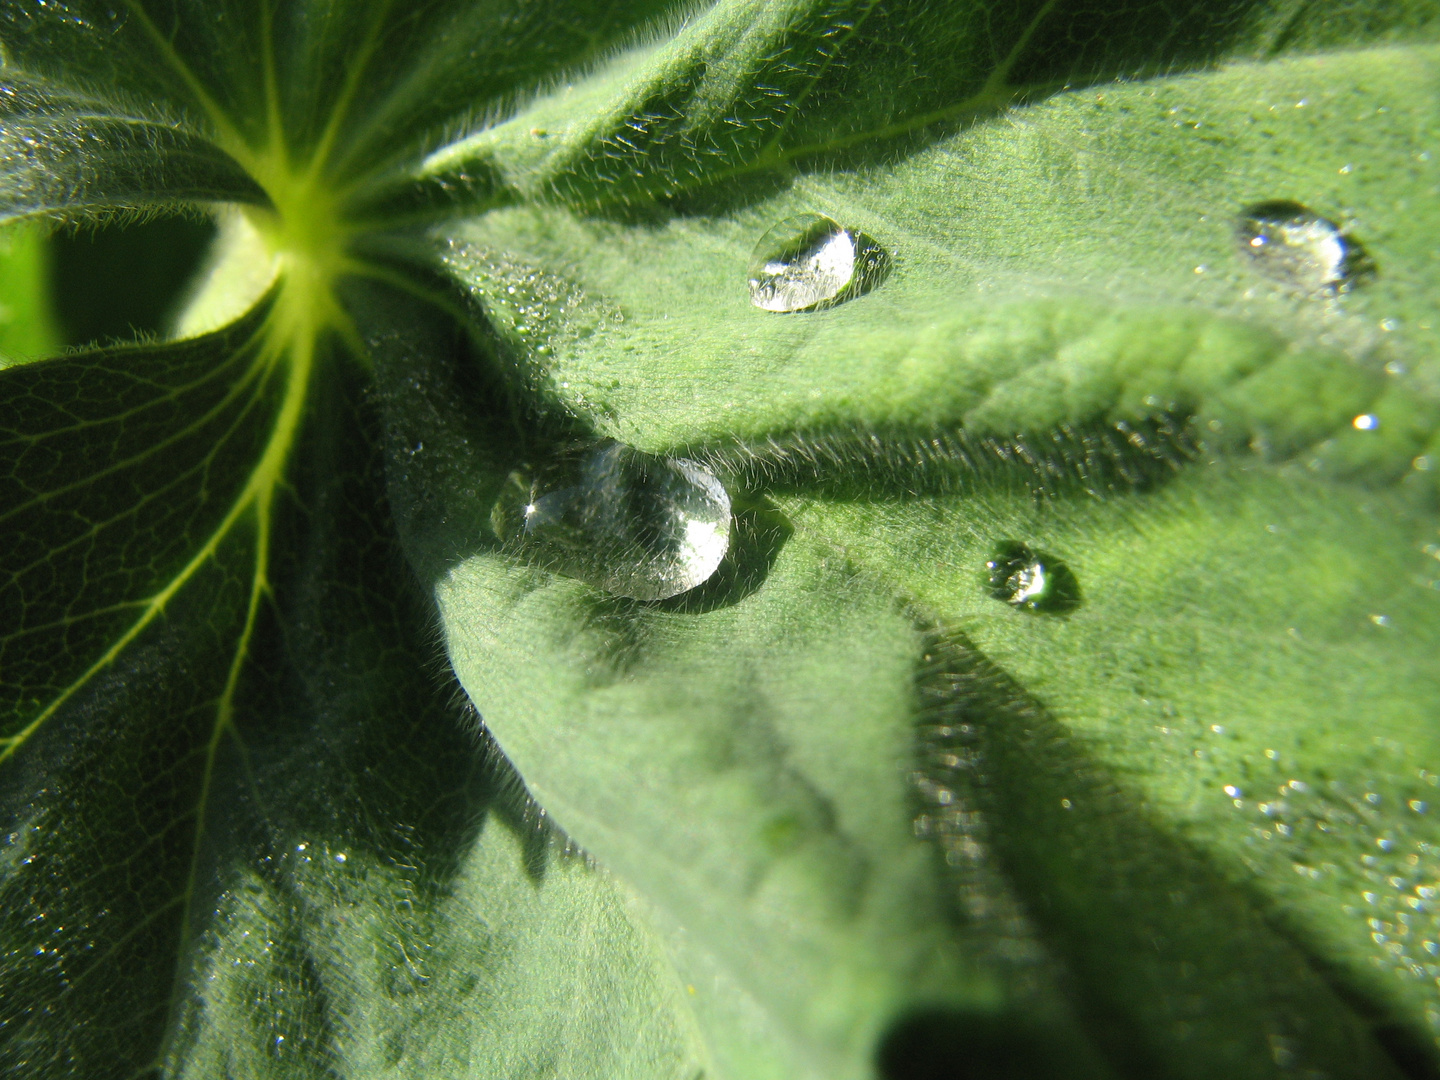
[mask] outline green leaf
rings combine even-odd
[[[573,857],[549,869],[547,824],[487,742],[457,723],[446,682],[434,675],[425,600],[408,575],[385,517],[373,436],[342,417],[365,415],[357,369],[322,351],[326,380],[268,348],[269,304],[223,333],[165,348],[142,347],[36,363],[6,373],[7,532],[14,542],[5,585],[6,777],[13,822],[3,890],[7,1067],[26,1075],[136,1075],[156,1066],[187,1075],[307,1075],[345,1061],[356,1071],[399,1060],[449,1070],[552,1053],[584,1072],[643,1071],[691,1052],[688,1032],[657,1028],[635,1062],[610,1041],[609,1028],[646,1022],[677,990],[631,922],[630,900]],[[572,1019],[554,1009],[560,989],[525,984],[528,964],[571,965],[591,934],[601,943],[602,970],[576,974],[575,991],[615,1006]]]
[[[723,215],[682,215],[642,228],[549,207],[504,209],[444,230],[443,266],[475,294],[510,345],[518,376],[540,384],[604,433],[656,451],[696,441],[864,421],[925,427],[964,422],[966,429],[994,435],[1103,418],[1136,420],[1157,410],[1147,396],[1178,412],[1221,407],[1246,429],[1263,422],[1280,442],[1313,440],[1375,402],[1383,363],[1402,354],[1419,382],[1431,379],[1435,340],[1427,268],[1433,256],[1426,208],[1437,180],[1422,147],[1440,136],[1433,49],[1418,47],[1229,67],[1219,73],[1073,93],[936,145],[891,168],[799,177],[781,193]],[[744,281],[751,248],[771,223],[807,210],[823,213],[881,240],[895,256],[892,276],[873,295],[818,315],[778,318],[751,305]],[[1305,195],[1308,203],[1339,217],[1343,207],[1383,271],[1341,304],[1305,303],[1244,265],[1234,247],[1235,218],[1244,207],[1281,193]],[[1306,421],[1283,406],[1263,417],[1259,402],[1220,397],[1253,377],[1251,398],[1274,399],[1258,372],[1277,362],[1299,377],[1335,383],[1337,397],[1329,417]],[[1291,356],[1292,343],[1312,354],[1362,354],[1368,363],[1337,366]],[[1386,319],[1406,327],[1402,343],[1389,343]],[[1192,179],[1180,188],[1165,181],[1177,169]],[[544,306],[547,294],[570,302]]]
[[[266,202],[266,196],[253,177],[216,146],[150,110],[123,110],[106,101],[9,70],[0,86],[0,221],[35,216],[73,217],[203,201]]]
[[[1291,50],[1392,39],[1433,39],[1440,30],[1430,2],[1372,4],[1362,13],[1333,5],[1267,4],[1236,0],[1194,4],[1183,0],[1107,8],[1054,0],[1031,0],[998,8],[977,3],[938,5],[921,0],[884,3],[868,0],[737,2],[716,4],[661,47],[629,57],[580,86],[536,103],[524,116],[431,154],[424,175],[440,175],[497,159],[508,182],[522,190],[592,208],[638,207],[717,182],[771,184],[790,166],[819,167],[891,159],[919,142],[1067,86],[1209,64],[1223,57],[1269,57]]]
[[[48,262],[45,240],[34,228],[12,228],[0,231],[0,301],[0,367],[45,355],[56,348],[56,334],[46,282]]]
[[[769,492],[793,533],[753,593],[690,611],[608,600],[493,551],[435,562],[455,670],[539,798],[587,848],[687,925],[797,1034],[796,1074],[863,1075],[876,1019],[939,1003],[969,1013],[1035,1014],[1034,968],[997,958],[988,995],[963,971],[936,979],[932,872],[903,862],[913,804],[946,857],[967,867],[949,887],[1005,915],[960,919],[983,939],[1020,931],[1052,1002],[1067,978],[1086,986],[1077,1019],[1100,1054],[1126,1072],[1188,1076],[1312,1066],[1347,1075],[1387,1075],[1386,1054],[1427,1056],[1437,1004],[1428,953],[1440,935],[1426,904],[1440,842],[1423,811],[1437,753],[1423,720],[1435,707],[1435,596],[1422,547],[1437,531],[1426,451],[1436,431],[1431,153],[1440,133],[1433,48],[1388,47],[1075,92],[941,140],[897,164],[801,173],[730,208],[703,185],[777,164],[770,149],[724,153],[730,173],[688,169],[641,145],[628,172],[604,127],[571,124],[578,150],[536,158],[522,117],[465,147],[579,205],[506,208],[438,231],[440,264],[486,311],[511,382],[585,431],[708,461],[751,499]],[[780,316],[753,307],[744,282],[751,247],[771,223],[804,211],[824,213],[890,249],[893,270],[872,292],[827,311]],[[1292,197],[1346,220],[1382,270],[1339,300],[1304,297],[1257,274],[1236,249],[1235,222],[1246,205]],[[985,589],[984,563],[1005,539],[1060,553],[1079,581],[1081,608],[1064,619],[1011,610]],[[583,189],[623,204],[635,190],[674,191],[677,174],[698,187],[678,213],[635,220],[597,208],[566,179],[616,157],[618,182]],[[677,46],[611,99],[625,103],[672,85]],[[771,920],[791,939],[824,941],[807,964],[764,936]],[[448,506],[430,518],[473,536],[484,524]],[[794,1011],[816,985],[833,989],[820,1017]],[[797,824],[779,851],[765,844],[774,818]],[[863,852],[866,872],[845,876],[840,851]]]
[[[1424,1077],[1440,1068],[1434,711],[1439,383],[1434,320],[1440,10],[1432,0],[964,3],[725,0],[703,9],[607,1],[10,2],[0,6],[0,214],[62,218],[221,209],[218,245],[170,341],[91,350],[0,371],[0,802],[0,1064],[20,1076],[902,1078],[955,1075]],[[732,500],[729,552],[711,579],[668,600],[614,597],[497,534],[496,499],[608,438],[715,472]],[[754,244],[778,220],[819,211],[886,250],[873,274],[827,307],[781,315],[752,305],[745,280]],[[1365,248],[1344,288],[1306,288],[1265,275],[1235,237],[1244,208],[1276,198],[1303,202]],[[1012,606],[991,562],[1034,559],[1060,595]]]
[[[65,88],[73,98],[81,87],[108,102],[148,102],[147,115],[164,108],[175,129],[173,140],[205,136],[243,166],[252,192],[257,181],[271,200],[293,197],[295,187],[313,187],[320,175],[326,195],[351,194],[357,203],[391,193],[391,174],[434,145],[439,134],[492,112],[508,96],[524,93],[566,66],[588,62],[664,6],[656,1],[583,0],[561,5],[480,5],[454,0],[397,5],[388,0],[361,0],[344,4],[309,2],[276,7],[233,0],[217,3],[72,0],[64,5],[15,3],[0,11],[0,29],[9,58],[8,80],[29,77]],[[244,191],[177,190],[176,198],[246,200]],[[84,156],[67,150],[58,169],[42,163],[45,177],[75,169]],[[152,194],[164,183],[198,185],[194,178],[151,177]],[[173,168],[182,161],[162,143],[155,158]],[[121,150],[122,163],[135,169],[137,146]],[[47,130],[36,137],[51,146],[55,135]],[[124,188],[111,194],[111,202],[124,202]],[[11,94],[26,95],[25,83],[17,82]]]

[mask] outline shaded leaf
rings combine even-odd
[[[27,0],[0,11],[0,26],[12,68],[17,93],[34,96],[42,85],[64,88],[50,93],[106,101],[144,101],[183,119],[183,132],[144,132],[189,153],[196,137],[210,139],[247,169],[252,190],[257,180],[272,200],[293,195],[295,161],[326,177],[327,196],[382,184],[391,169],[429,148],[441,131],[502,107],[507,97],[531,89],[568,65],[584,64],[666,7],[656,0],[638,4],[598,0],[561,5],[478,5],[458,0],[399,5],[383,0],[338,4],[171,3],[131,0],[118,5],[82,0],[56,4]],[[58,163],[47,160],[31,185],[74,174],[78,161],[72,149]],[[159,173],[154,179],[188,183],[177,155],[166,151],[158,160],[179,176]],[[70,136],[63,124],[36,137],[59,152],[56,135]],[[246,198],[245,189],[191,198]],[[152,199],[164,188],[153,181],[145,185]],[[133,170],[138,157],[132,151],[121,160]]]
[[[1008,107],[1073,85],[1208,65],[1220,59],[1271,55],[1300,46],[1352,46],[1379,38],[1434,38],[1440,19],[1429,2],[1368,5],[1363,15],[1326,6],[1319,17],[1305,4],[1273,5],[1244,0],[1203,3],[1179,0],[1133,7],[1049,0],[997,6],[980,3],[937,5],[920,0],[763,3],[718,3],[654,52],[634,54],[586,83],[539,102],[521,118],[432,153],[423,175],[443,177],[494,160],[511,184],[538,197],[584,207],[641,212],[650,202],[691,193],[699,205],[765,193],[791,180],[791,164],[852,164],[890,157]]]
[[[183,129],[179,124],[144,112],[117,109],[110,101],[48,84],[7,68],[0,79],[0,220],[39,216],[62,218],[133,211],[186,203],[228,201],[264,204],[268,201],[257,181],[216,145]]]

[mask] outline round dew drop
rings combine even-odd
[[[753,305],[763,310],[784,313],[822,309],[866,293],[880,283],[888,272],[889,256],[881,246],[863,233],[845,228],[825,215],[809,213],[789,217],[772,226],[756,244],[748,270],[748,284]]]
[[[578,456],[571,455],[530,478],[517,474],[492,511],[491,520],[498,537],[550,570],[588,582],[614,595],[644,600],[666,599],[697,588],[715,573],[730,547],[731,508],[728,493],[715,475],[694,461],[651,455],[607,439]]]
[[[1339,226],[1298,203],[1286,200],[1273,200],[1252,205],[1241,214],[1237,227],[1237,240],[1242,253],[1258,271],[1268,277],[1308,294],[1333,294],[1346,291],[1375,270],[1361,243],[1341,231]]]
[[[1013,541],[1004,541],[997,545],[986,564],[987,588],[991,596],[1024,610],[1056,614],[1072,610],[1080,603],[1079,581],[1063,562],[1046,553],[1034,551],[1025,544]]]

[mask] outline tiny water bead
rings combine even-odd
[[[618,442],[606,440],[580,453],[571,453],[537,473],[515,473],[491,512],[491,524],[498,538],[556,572],[583,580],[612,594],[643,600],[665,599],[694,589],[714,575],[730,545],[731,505],[727,491],[713,473],[691,460],[650,455]]]
[[[1252,205],[1241,214],[1237,228],[1237,238],[1242,252],[1256,269],[1266,276],[1309,294],[1334,294],[1347,291],[1375,269],[1362,245],[1333,222],[1316,214],[1301,204],[1287,200],[1271,200]]]
[[[879,244],[865,234],[844,227],[825,215],[810,213],[787,217],[770,228],[757,243],[747,272],[752,304],[763,310],[780,313],[814,310],[834,305],[870,291],[884,279],[889,267],[889,255]]]
[[[986,566],[988,591],[992,597],[1026,610],[1056,614],[1073,610],[1080,602],[1079,584],[1073,573],[1063,562],[1044,552],[1039,552],[1020,542],[1006,541],[997,544]]]

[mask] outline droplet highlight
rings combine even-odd
[[[992,597],[1024,610],[1055,614],[1067,612],[1077,607],[1080,601],[1079,583],[1072,571],[1063,562],[1051,555],[1033,550],[1027,545],[1013,541],[1006,541],[997,545],[986,565],[988,591]]]
[[[703,584],[716,572],[730,547],[731,503],[725,488],[712,472],[694,461],[647,454],[621,443],[608,440],[581,452],[566,454],[543,469],[514,473],[492,510],[491,525],[500,540],[550,570],[588,582],[614,595],[655,601],[678,595]]]
[[[889,257],[884,248],[864,233],[844,227],[825,215],[809,213],[786,218],[769,228],[756,245],[748,269],[748,282],[752,303],[762,310],[784,313],[819,310],[859,296],[875,288],[889,272]]]
[[[1266,276],[1309,294],[1333,294],[1345,292],[1374,271],[1374,266],[1359,241],[1344,233],[1337,224],[1316,214],[1301,204],[1286,200],[1272,200],[1253,205],[1241,214],[1237,228],[1237,238],[1241,252],[1255,269]]]

